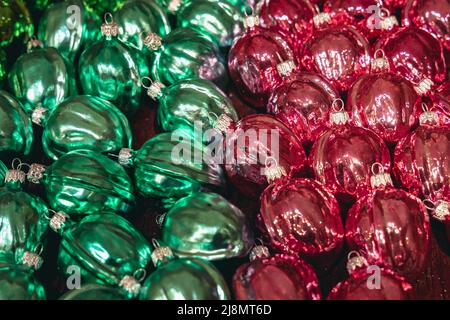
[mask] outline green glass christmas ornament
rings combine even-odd
[[[231,46],[235,38],[239,36],[244,30],[243,26],[244,14],[240,9],[227,1],[215,0],[197,0],[190,1],[181,7],[177,15],[177,27],[189,27],[203,34],[220,47],[227,47]]]
[[[230,294],[226,282],[219,272],[210,262],[199,259],[191,258],[183,258],[175,259],[169,247],[155,247],[152,258],[157,269],[144,282],[141,289],[139,299],[142,300],[226,300],[230,299]]]
[[[109,102],[98,97],[81,95],[68,98],[54,109],[46,121],[44,119],[44,128],[42,138],[43,148],[47,156],[55,160],[64,154],[74,150],[83,149],[87,149],[103,153],[113,153],[117,152],[123,148],[130,148],[132,141],[132,135],[130,126],[128,120],[120,110]],[[39,119],[37,115],[33,119]]]
[[[228,82],[228,75],[225,60],[223,56],[216,45],[211,42],[208,38],[194,30],[187,28],[178,28],[162,39],[156,34],[149,34],[145,39],[145,44],[153,54],[152,78],[166,85],[170,85],[182,80],[192,78],[199,78],[212,81],[220,87],[225,88]]]
[[[107,12],[114,12],[121,8],[123,5],[127,0],[83,0],[83,2],[87,8],[91,10],[97,14],[97,15],[101,16]]]
[[[9,151],[26,155],[29,153],[33,139],[33,133],[31,121],[24,111],[22,104],[6,91],[0,90],[0,153],[4,151]]]
[[[206,150],[202,143],[195,143],[191,137],[185,135],[180,141],[178,136],[168,133],[162,133],[150,139],[142,146],[140,150],[135,151],[124,149],[119,154],[119,163],[126,165],[133,164],[135,168],[135,179],[137,188],[142,195],[146,196],[162,198],[163,205],[168,209],[179,199],[199,191],[203,188],[208,188],[222,190],[225,186],[225,180],[223,171],[221,167],[202,156]],[[187,154],[182,153],[187,150]]]
[[[39,21],[38,36],[44,43],[46,47],[54,47],[64,56],[69,60],[74,61],[77,54],[83,50],[83,48],[88,47],[94,42],[100,39],[100,26],[101,22],[99,17],[89,10],[84,7],[81,0],[66,0],[66,1],[54,3],[48,6]]]
[[[238,116],[231,102],[223,92],[213,83],[207,80],[199,79],[190,79],[182,80],[168,87],[157,81],[153,82],[149,86],[145,82],[151,79],[143,79],[143,85],[147,90],[147,94],[152,98],[159,101],[159,105],[157,113],[157,118],[159,125],[163,131],[175,131],[177,130],[186,134],[194,134],[195,138],[205,142],[209,140],[206,136],[206,131],[215,129],[221,115],[226,115],[234,121],[238,121]]]
[[[59,300],[123,300],[126,298],[124,294],[121,290],[116,287],[94,283],[90,284],[84,285],[81,288],[69,291],[59,298]]]
[[[7,46],[16,39],[23,43],[28,42],[34,31],[33,23],[27,8],[22,0],[0,0],[0,46]]]
[[[210,260],[216,260],[246,255],[253,243],[251,232],[249,228],[247,219],[240,210],[218,194],[200,192],[179,200],[166,215],[162,230],[162,240],[164,245],[170,247],[177,256],[186,257],[195,257]]]
[[[151,246],[145,239],[132,225],[129,221],[113,213],[102,212],[83,218],[79,223],[68,220],[61,222],[60,213],[56,214],[50,222],[51,227],[62,235],[62,239],[58,259],[58,267],[60,271],[68,276],[67,272],[68,266],[75,265],[80,268],[81,283],[98,283],[120,286],[129,298],[134,297],[139,293],[140,282],[145,275],[145,269],[151,258]]]
[[[1,260],[6,256],[13,257],[15,263],[24,265],[35,270],[39,269],[43,262],[40,256],[43,246],[44,236],[47,230],[48,224],[47,218],[48,214],[48,210],[44,202],[39,198],[21,190],[21,185],[25,180],[26,174],[21,170],[22,164],[15,166],[13,161],[13,169],[7,171],[5,175],[5,186],[0,189],[0,252]]]
[[[23,104],[26,111],[31,114],[34,109],[38,107],[52,109],[67,97],[72,94],[76,94],[76,88],[74,72],[71,62],[66,59],[54,48],[42,48],[42,43],[36,39],[29,42],[29,51],[19,57],[12,67],[8,77],[9,85],[13,93]]]
[[[88,215],[102,211],[127,212],[134,203],[133,186],[131,180],[121,165],[100,153],[89,150],[77,150],[65,154],[51,165],[47,167],[34,163],[28,171],[28,180],[35,183],[43,183],[49,205],[56,210],[62,211],[75,217]]]
[[[102,26],[102,32],[103,38],[84,51],[80,58],[79,67],[80,82],[84,93],[90,95],[94,95],[109,101],[118,107],[126,114],[132,114],[140,106],[142,89],[140,85],[140,78],[149,75],[149,70],[146,58],[143,53],[117,39],[118,31],[118,25],[112,21],[111,13],[105,16],[105,22]]]
[[[26,269],[21,266],[10,263],[6,263],[2,261],[0,264],[0,300],[45,300],[46,296],[44,288],[40,282],[35,277],[35,276]]]
[[[0,50],[0,90],[3,86],[3,82],[6,76],[6,69],[7,63],[6,56],[5,52],[1,49]]]
[[[191,1],[196,1],[194,0],[157,0],[157,3],[169,14],[171,14],[176,15],[181,8],[185,5]],[[245,1],[247,0],[222,0],[222,2],[226,2],[233,5],[237,7],[241,10],[241,12],[245,14],[246,12],[247,7],[250,3],[252,5],[255,0]]]
[[[134,47],[139,50],[141,50],[145,48],[142,32],[155,33],[161,36],[166,36],[171,30],[170,23],[165,12],[163,10],[157,3],[151,0],[133,0],[131,1],[127,1],[118,11],[114,13],[114,21],[119,25],[119,39]]]

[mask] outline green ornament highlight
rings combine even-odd
[[[158,4],[169,14],[171,14],[176,15],[181,8],[192,0],[157,0]],[[222,2],[226,2],[233,5],[237,7],[241,10],[241,12],[245,14],[248,3],[252,3],[254,0],[250,1],[242,0],[222,0]]]
[[[26,111],[31,114],[35,108],[43,108],[51,110],[71,94],[76,94],[76,88],[74,71],[71,63],[66,59],[54,48],[42,48],[42,43],[36,40],[30,42],[30,51],[20,56],[14,64],[8,76],[9,85],[13,93],[23,104]]]
[[[151,0],[135,0],[131,1],[127,1],[118,11],[114,13],[114,19],[119,27],[119,40],[120,40],[140,50],[145,48],[142,32],[151,33],[155,33],[161,36],[167,35],[171,30],[170,23],[165,13],[160,6]]]
[[[157,247],[153,254],[154,261],[157,268],[146,280],[142,286],[139,300],[226,300],[230,299],[230,292],[224,279],[217,269],[209,262],[199,259],[189,259],[183,258],[177,259],[173,258],[171,251],[168,247]]]
[[[201,79],[187,79],[178,82],[173,85],[166,87],[159,82],[154,82],[150,86],[144,85],[148,90],[147,94],[152,98],[159,101],[157,114],[157,118],[159,125],[163,131],[174,131],[178,130],[188,135],[194,135],[195,138],[205,142],[209,141],[203,134],[208,130],[213,130],[218,122],[218,118],[222,115],[226,115],[234,121],[238,121],[238,116],[231,102],[225,94],[213,83],[209,81]],[[200,123],[202,127],[197,135],[198,128],[194,130]]]
[[[45,300],[46,296],[44,288],[32,273],[20,266],[3,262],[0,262],[0,300]]]
[[[81,268],[81,283],[97,283],[115,285],[121,287],[129,298],[138,295],[139,281],[145,274],[145,269],[151,258],[151,246],[140,233],[125,219],[113,213],[102,212],[84,218],[78,223],[66,221],[58,231],[62,234],[62,240],[58,257],[58,266],[61,272],[66,273],[69,266],[75,265]]]
[[[151,51],[153,51],[154,60],[152,70],[152,77],[157,81],[161,82],[165,85],[170,85],[182,80],[192,78],[199,78],[212,81],[220,87],[225,88],[228,82],[228,76],[225,59],[219,51],[218,47],[214,44],[206,37],[198,32],[188,28],[178,28],[162,39],[155,34],[151,34],[146,37],[146,43]]]
[[[87,8],[88,8],[100,16],[106,13],[107,12],[114,12],[121,8],[123,5],[127,0],[107,0],[109,1],[101,0],[83,0],[83,2]]]
[[[121,165],[99,153],[89,150],[75,150],[64,155],[47,168],[40,165],[36,165],[29,170],[28,179],[36,183],[42,182],[45,188],[48,202],[53,209],[75,216],[83,216],[92,214],[102,211],[124,212],[128,211],[135,201],[133,185],[129,177]]]
[[[81,0],[67,0],[62,2],[54,3],[48,6],[39,21],[38,36],[44,43],[46,47],[54,47],[64,56],[69,60],[74,61],[77,54],[94,42],[100,39],[100,26],[101,22],[98,16],[84,7]]]
[[[0,160],[0,186],[1,188],[4,184],[4,181],[6,174],[8,170],[5,164]]]
[[[251,232],[246,218],[242,212],[220,195],[213,193],[205,193],[199,192],[178,201],[166,215],[164,224],[162,230],[162,240],[163,244],[171,248],[177,256],[186,257],[195,257],[210,260],[216,260],[246,255],[253,243]]]
[[[34,0],[31,5],[31,11],[33,10],[37,10],[41,11],[45,9],[51,4],[55,1],[53,0]]]
[[[81,286],[81,288],[69,291],[59,298],[59,300],[123,300],[126,298],[122,291],[116,287],[94,283]]]
[[[39,198],[21,190],[19,184],[25,180],[25,173],[19,169],[8,170],[5,176],[5,186],[0,189],[0,257],[9,256],[14,257],[16,264],[23,264],[32,269],[39,269],[42,263],[42,259],[39,256],[43,247],[44,236],[48,228],[48,222],[46,217],[48,214],[48,210],[44,202]]]
[[[84,93],[90,95],[94,95],[109,101],[118,107],[127,115],[135,112],[140,105],[142,90],[140,82],[140,78],[148,75],[149,71],[146,58],[143,53],[117,39],[118,31],[118,25],[112,21],[111,14],[105,16],[107,22],[102,27],[103,39],[94,43],[91,47],[84,51],[80,58],[79,67],[80,82]]]
[[[24,111],[22,104],[6,91],[0,90],[0,153],[4,151],[8,151],[27,155],[30,151],[33,139],[33,131],[31,121]]]
[[[123,148],[130,148],[132,141],[132,135],[130,126],[128,120],[122,112],[116,107],[107,101],[93,96],[75,96],[67,99],[56,107],[45,122],[42,140],[43,147],[47,156],[55,160],[64,154],[74,150],[83,149],[87,149],[103,153],[114,153]]]
[[[1,49],[0,50],[0,90],[3,86],[3,80],[5,79],[7,72],[6,74],[6,69],[7,63],[6,56],[5,52]]]
[[[244,14],[239,8],[231,4],[227,1],[215,0],[195,0],[187,3],[181,7],[177,15],[177,27],[189,27],[203,34],[220,47],[230,47],[236,37],[238,37],[244,30],[243,26]]]
[[[193,139],[189,137],[183,137],[182,141],[170,133],[162,133],[149,140],[142,146],[140,150],[133,152],[133,159],[130,157],[121,159],[124,163],[133,162],[135,167],[135,179],[137,188],[143,196],[148,196],[162,198],[164,206],[167,208],[171,207],[179,199],[192,194],[206,187],[221,190],[225,185],[225,180],[222,168],[218,165],[203,159],[203,154],[206,148],[200,143],[195,143]],[[183,154],[183,150],[189,150],[189,155]],[[199,156],[199,161],[195,161],[194,155]]]
[[[0,46],[6,46],[17,39],[23,43],[27,43],[34,31],[33,23],[30,14],[23,1],[19,0],[0,0]]]

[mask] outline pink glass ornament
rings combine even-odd
[[[270,97],[267,107],[268,112],[273,114],[285,124],[299,137],[308,145],[317,139],[326,127],[325,125],[328,121],[330,112],[330,107],[335,99],[339,98],[339,94],[335,88],[323,77],[315,73],[303,72],[293,75],[288,78],[279,86],[274,91]]]
[[[339,204],[329,190],[323,184],[311,179],[289,179],[285,177],[269,185],[261,195],[261,217],[270,238],[275,246],[283,251],[302,258],[315,266],[317,270],[328,269],[336,261],[342,249],[344,237],[344,230],[340,214]]]

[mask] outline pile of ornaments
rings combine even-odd
[[[74,269],[81,277],[81,287],[63,293],[62,299],[414,299],[414,282],[428,262],[431,237],[430,218],[446,225],[450,234],[450,82],[446,82],[450,31],[450,2],[426,0],[257,0],[193,0],[29,1],[13,0],[0,2],[0,168],[0,299],[46,299],[46,290],[33,273],[41,267],[50,241],[59,241],[56,273],[63,279],[73,278]],[[157,134],[134,151],[131,125],[142,108],[156,108]],[[159,208],[160,237],[144,236],[131,221],[136,202]],[[327,293],[319,281],[348,256],[348,277]],[[225,157],[201,157],[200,161],[175,150],[189,150],[191,155],[208,154],[213,139],[205,131],[221,137],[218,149]],[[244,212],[228,200],[233,192],[259,205],[259,213]],[[247,132],[278,132],[276,144],[259,134],[246,141]],[[215,265],[220,262],[233,269],[232,281],[226,281]],[[255,109],[257,113],[240,118],[237,105]],[[236,268],[237,257],[251,260]],[[367,283],[374,269],[375,288]]]

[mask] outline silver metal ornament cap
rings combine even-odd
[[[25,172],[19,169],[11,169],[6,172],[5,179],[4,178],[5,183],[17,183],[17,182],[21,183],[21,184],[25,182],[26,175]]]
[[[278,73],[283,76],[287,76],[291,74],[296,67],[295,63],[291,60],[287,60],[278,64],[276,68],[277,68]]]
[[[31,163],[29,170],[27,174],[27,180],[35,184],[39,184],[42,179],[43,179],[46,168],[45,166],[41,164],[33,163],[32,165]]]
[[[261,25],[260,24],[260,20],[259,16],[255,15],[249,15],[244,18],[244,26],[246,29]]]
[[[434,83],[431,79],[427,78],[424,79],[416,85],[414,87],[415,91],[420,95],[426,95],[431,89],[431,88],[434,84]]]
[[[374,72],[385,71],[389,71],[389,63],[387,59],[385,57],[383,50],[379,49],[378,49],[375,51],[374,58],[371,63],[371,71]]]
[[[103,36],[111,37],[115,37],[117,36],[119,32],[119,28],[118,24],[114,23],[112,14],[108,12],[108,13],[105,14],[104,19],[105,23],[102,24],[101,28],[101,32]]]
[[[441,221],[445,221],[450,215],[450,203],[445,201],[439,201],[436,206],[434,210],[433,217]]]
[[[143,42],[146,47],[153,51],[155,51],[159,49],[162,45],[162,38],[156,34],[155,33],[151,33],[144,37],[144,38]]]
[[[55,212],[51,219],[50,220],[49,224],[52,230],[58,233],[61,231],[66,222],[69,218],[69,216],[63,212],[59,211],[61,212]]]
[[[390,174],[385,172],[384,169],[383,165],[380,163],[374,163],[372,166],[372,175],[370,179],[371,184],[372,188],[377,188],[389,186],[393,186],[393,182]],[[378,172],[376,169],[378,166]]]
[[[268,157],[265,162],[265,173],[267,181],[270,183],[287,175],[286,171],[283,167],[279,165],[277,160],[276,159],[272,157]]]
[[[423,113],[420,115],[419,120],[420,125],[435,125],[439,123],[439,117],[437,113],[433,111],[430,111],[428,107],[425,103],[422,103],[422,105]]]
[[[328,13],[323,12],[318,14],[313,17],[314,26],[317,28],[321,26],[321,25],[325,23],[329,23],[331,21],[331,17],[329,13]]]
[[[155,248],[151,256],[153,264],[156,267],[162,262],[173,259],[174,256],[172,250],[171,251],[170,247],[166,247],[162,246],[164,247],[155,247]]]
[[[351,251],[348,255],[348,260],[346,266],[347,271],[350,275],[357,269],[368,266],[368,262],[367,261],[359,252],[355,251]]]
[[[146,90],[147,88],[147,95],[154,100],[155,100],[159,99],[162,95],[162,89],[166,86],[160,82],[156,81],[152,81],[149,77],[145,77],[141,79],[141,84]],[[143,81],[147,81],[151,84],[149,85],[147,84]]]
[[[347,123],[348,122],[350,118],[348,113],[344,110],[344,103],[342,99],[338,98],[333,101],[332,106],[332,112],[330,112],[330,121],[332,124],[339,125],[343,125]]]
[[[213,127],[214,129],[220,133],[225,133],[230,127],[233,123],[233,120],[229,115],[225,114],[221,114],[221,115],[217,117],[216,114],[217,119]]]
[[[47,109],[42,107],[36,107],[33,111],[31,116],[32,120],[32,122],[36,124],[37,125],[41,126],[44,118],[44,116],[47,111]]]
[[[128,166],[132,164],[133,160],[133,149],[127,148],[123,148],[119,151],[118,160],[119,164],[123,166]]]
[[[28,251],[26,251],[23,256],[22,259],[22,263],[27,266],[35,270],[36,270],[40,269],[43,263],[43,259],[41,258],[39,254]]]
[[[141,285],[137,279],[132,276],[128,275],[126,275],[120,280],[119,285],[122,288],[133,297],[135,297],[139,294],[141,286]]]
[[[249,256],[250,261],[254,261],[255,260],[268,258],[271,256],[267,247],[263,245],[257,245],[251,250],[250,257]]]

